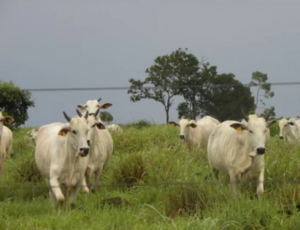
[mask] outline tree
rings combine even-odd
[[[204,88],[204,92],[201,107],[206,113],[206,115],[212,116],[221,121],[230,120],[237,120],[243,117],[242,109],[248,113],[254,106],[254,99],[251,92],[249,87],[245,86],[239,81],[235,79],[235,75],[231,73],[223,73],[223,74],[208,76],[205,80]]]
[[[267,99],[270,98],[272,98],[274,96],[274,92],[271,91],[271,84],[266,82],[268,79],[267,74],[262,73],[258,71],[252,73],[252,77],[251,79],[250,86],[256,86],[257,88],[256,96],[255,101],[255,113],[257,112],[258,104],[259,101],[265,106],[266,105],[264,101],[261,99],[259,100],[260,95]],[[261,95],[259,94],[261,91],[265,92]],[[266,112],[265,110],[264,113]]]
[[[205,93],[206,88],[205,87],[205,80],[217,75],[216,66],[210,66],[208,62],[205,62],[203,58],[200,63],[198,60],[194,60],[197,57],[191,56],[190,60],[193,60],[193,70],[190,75],[183,75],[179,80],[179,84],[184,87],[179,88],[179,95],[183,95],[185,102],[179,104],[177,108],[178,114],[178,118],[184,117],[196,120],[197,117],[203,115],[207,112],[202,107],[203,100],[203,96]]]
[[[100,111],[100,116],[101,120],[106,122],[109,123],[112,121],[113,121],[113,117],[109,112],[105,111],[101,112]]]
[[[156,101],[161,103],[164,107],[166,114],[166,122],[169,123],[169,110],[173,103],[173,97],[178,94],[179,79],[183,76],[188,76],[197,73],[197,60],[187,53],[187,49],[183,50],[180,48],[168,55],[158,56],[154,61],[155,63],[149,68],[145,71],[148,75],[144,81],[131,79],[129,81],[131,84],[130,88],[127,93],[133,95],[129,98],[133,102],[139,101],[143,99],[152,99]]]
[[[29,107],[35,107],[34,102],[31,98],[31,94],[29,91],[25,90],[21,90],[19,87],[15,86],[13,82],[11,81],[8,82],[0,81],[0,106],[1,108],[5,108],[5,113],[10,116],[14,117],[14,121],[12,124],[13,126],[18,127],[23,124],[28,120],[28,116],[27,111]]]

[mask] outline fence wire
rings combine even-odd
[[[111,90],[128,90],[132,88],[128,86],[122,87],[124,86],[119,86],[121,87],[79,87],[51,88],[25,88],[20,90],[24,91],[37,92],[58,91],[93,91],[106,90],[104,91]],[[204,86],[202,85],[178,85],[166,86],[163,85],[154,87],[156,86],[135,87],[131,89],[135,89],[139,90],[144,89],[156,89],[160,88],[167,89],[188,88],[201,88]],[[300,82],[275,82],[271,83],[267,83],[273,86],[291,86],[300,85]],[[229,87],[240,86],[240,84],[211,84],[210,82],[210,85],[223,87]],[[249,83],[245,83],[247,84],[241,84],[247,87],[258,87],[258,85],[256,85]],[[0,91],[12,91],[17,89],[14,89],[0,88]]]

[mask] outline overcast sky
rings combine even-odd
[[[145,69],[151,66],[157,56],[168,54],[179,48],[186,48],[200,59],[203,55],[211,64],[217,66],[219,73],[234,73],[237,79],[243,83],[249,83],[252,72],[257,71],[267,73],[270,82],[291,82],[300,81],[299,71],[300,51],[300,1],[279,0],[259,1],[206,1],[146,0],[142,1],[76,0],[0,0],[0,80],[11,80],[22,89],[34,88],[73,87],[118,87],[129,86],[129,78],[142,79],[146,78]],[[84,103],[89,99],[97,99],[102,96],[102,102],[109,102],[114,105],[107,110],[113,115],[117,123],[124,123],[142,119],[153,120],[158,123],[165,123],[165,113],[162,104],[151,100],[144,100],[135,103],[131,102],[126,90],[96,91],[36,92],[31,93],[36,105],[29,109],[29,119],[25,126],[35,126],[59,121],[66,122],[61,111],[66,111],[71,117],[76,115],[75,109],[77,104]],[[267,100],[267,106],[275,106],[277,115],[296,116],[300,111],[300,85],[290,85],[286,86],[273,86],[274,98]],[[170,112],[170,120],[177,120],[177,104],[184,100],[177,98]]]

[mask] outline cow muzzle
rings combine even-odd
[[[178,136],[181,138],[179,139],[184,139],[186,137],[183,135]]]
[[[279,136],[280,139],[283,139],[283,136]]]
[[[82,157],[86,157],[87,156],[89,152],[89,148],[80,148],[79,156],[80,155]]]
[[[257,148],[256,150],[257,154],[261,155],[264,154],[265,154],[266,150],[265,148]]]

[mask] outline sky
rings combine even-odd
[[[157,56],[169,54],[179,48],[186,48],[199,59],[205,57],[211,65],[218,66],[218,73],[233,73],[240,82],[250,83],[252,72],[259,71],[268,74],[269,82],[300,82],[299,70],[300,52],[300,1],[293,0],[267,0],[263,1],[253,0],[240,1],[170,0],[129,0],[123,1],[109,0],[0,0],[0,80],[13,81],[20,89],[86,87],[129,87],[129,78],[144,80],[147,76],[145,70],[151,66]],[[73,91],[31,92],[36,106],[28,110],[29,119],[24,126],[38,126],[54,122],[65,122],[63,110],[70,116],[76,116],[76,105],[84,103],[88,100],[102,98],[102,102],[112,103],[114,105],[106,110],[113,115],[115,123],[126,123],[143,119],[160,123],[165,123],[165,113],[163,105],[150,99],[132,103],[126,90],[99,90],[97,91]],[[271,86],[276,96],[266,101],[268,106],[275,106],[277,116],[295,116],[300,114],[300,85]],[[176,107],[184,98],[176,97],[170,112],[170,120],[178,120]]]

